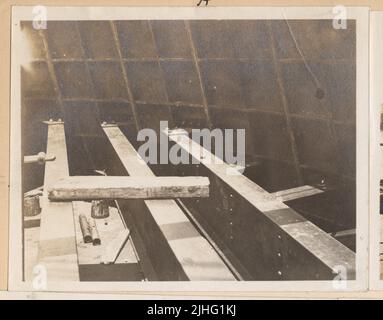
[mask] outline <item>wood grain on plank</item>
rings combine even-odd
[[[120,199],[143,199],[174,198],[209,197],[209,179],[205,177],[129,177],[103,176],[73,176],[61,180],[52,186],[48,191],[48,198],[53,201],[74,200]]]

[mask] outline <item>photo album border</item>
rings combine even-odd
[[[369,288],[373,290],[383,290],[382,274],[383,274],[381,258],[382,251],[381,247],[383,242],[382,235],[382,215],[379,213],[382,212],[381,205],[381,186],[383,157],[382,154],[382,109],[383,95],[381,86],[383,82],[382,72],[383,64],[382,55],[383,57],[383,12],[371,12],[370,19],[370,108],[371,112],[370,117],[370,209],[370,245],[369,278]]]
[[[226,292],[276,291],[280,292],[303,291],[323,291],[330,292],[363,291],[368,289],[369,255],[369,227],[375,228],[369,220],[369,202],[373,203],[371,210],[376,209],[377,200],[370,197],[378,195],[375,191],[369,194],[369,190],[373,185],[369,169],[371,143],[368,137],[375,132],[370,131],[369,120],[370,115],[369,92],[369,52],[370,12],[368,7],[326,7],[208,7],[203,9],[187,7],[96,7],[12,6],[11,59],[11,99],[10,146],[10,221],[9,262],[9,290],[16,291],[104,292],[179,292]],[[206,127],[214,128],[212,110],[217,111],[219,106],[214,104],[234,97],[228,93],[220,91],[222,96],[217,99],[217,89],[213,82],[223,83],[223,87],[234,86],[240,92],[237,96],[238,100],[243,99],[254,100],[259,97],[250,90],[248,82],[253,86],[258,85],[263,91],[275,79],[270,80],[271,70],[279,70],[276,62],[270,70],[265,58],[260,58],[253,66],[250,58],[242,56],[238,52],[245,49],[235,46],[241,41],[240,36],[247,37],[246,33],[238,29],[238,38],[235,36],[229,39],[233,44],[232,55],[229,59],[219,57],[219,50],[209,46],[209,40],[215,43],[212,38],[226,36],[218,33],[228,30],[230,23],[226,23],[225,27],[216,27],[214,30],[199,28],[201,33],[212,33],[202,40],[205,46],[197,47],[193,42],[192,33],[194,24],[207,20],[259,22],[267,23],[279,20],[287,22],[286,32],[291,34],[293,40],[285,49],[292,50],[290,44],[298,49],[297,59],[307,71],[309,79],[316,85],[315,98],[321,100],[328,93],[319,84],[324,79],[335,81],[322,70],[306,59],[292,32],[290,23],[317,21],[326,20],[332,21],[333,28],[347,28],[347,22],[355,23],[355,36],[356,64],[356,82],[348,85],[356,89],[356,232],[356,253],[334,239],[332,232],[325,232],[286,205],[283,192],[267,192],[243,174],[248,166],[245,149],[249,144],[248,137],[237,124],[227,124],[228,128],[222,131],[206,130],[181,130],[186,128],[174,126],[165,119],[161,119],[151,127],[141,130],[139,121],[144,121],[149,117],[138,120],[137,111],[142,104],[149,111],[157,102],[148,102],[143,98],[162,95],[170,103],[157,103],[159,107],[174,110],[173,117],[179,116],[184,106],[177,100],[179,92],[149,87],[155,82],[158,87],[167,86],[160,83],[162,78],[181,91],[186,84],[190,86],[190,91],[186,95],[192,102],[193,112],[201,111],[207,122]],[[229,252],[223,252],[221,244],[215,242],[214,230],[209,229],[208,224],[203,227],[197,213],[190,213],[187,204],[190,199],[180,201],[179,198],[201,198],[201,204],[205,197],[218,197],[229,190],[227,183],[235,191],[229,194],[232,198],[239,194],[239,203],[249,203],[258,210],[263,218],[259,219],[265,226],[264,234],[273,230],[282,230],[276,237],[287,239],[283,246],[292,261],[297,262],[299,253],[306,250],[310,252],[301,264],[302,269],[309,270],[311,261],[316,269],[309,274],[320,274],[326,268],[315,261],[319,261],[333,272],[333,279],[327,280],[288,280],[272,280],[265,269],[261,270],[266,274],[264,281],[249,281],[245,275],[247,270],[241,270],[241,259]],[[66,274],[64,262],[73,265],[77,265],[77,253],[89,246],[85,259],[91,260],[89,253],[97,251],[84,240],[99,244],[97,229],[101,232],[112,227],[116,234],[105,233],[105,239],[110,238],[110,246],[105,247],[106,253],[101,258],[103,263],[97,268],[97,272],[104,273],[123,251],[131,239],[126,227],[133,220],[129,214],[122,216],[118,198],[133,203],[132,207],[139,209],[143,207],[139,205],[143,200],[148,208],[156,208],[156,213],[149,219],[154,219],[157,225],[161,226],[161,236],[165,233],[164,240],[160,236],[157,245],[161,247],[161,241],[169,241],[169,248],[183,258],[181,268],[178,261],[162,261],[159,252],[154,257],[162,273],[161,281],[118,281],[107,271],[110,280],[104,281],[84,280],[80,281]],[[113,103],[131,107],[132,112],[120,119],[107,120],[107,117],[97,124],[97,133],[103,134],[110,142],[129,175],[129,177],[121,177],[100,167],[91,177],[89,171],[85,174],[69,176],[65,139],[68,134],[67,130],[77,130],[82,126],[91,126],[91,120],[77,115],[77,127],[66,122],[66,118],[73,108],[74,99],[62,97],[62,93],[83,90],[85,80],[66,86],[75,72],[74,68],[84,68],[84,78],[93,79],[89,92],[96,95],[105,93],[116,92],[120,95],[119,100]],[[32,154],[25,154],[24,129],[32,127],[24,111],[24,98],[22,92],[27,87],[32,92],[40,85],[46,85],[45,77],[52,77],[53,81],[52,90],[60,91],[57,99],[66,104],[59,116],[54,110],[50,112],[51,117],[44,120],[45,136],[46,150],[37,150]],[[135,33],[140,34],[140,28],[129,30],[122,36],[118,27],[127,21],[165,21],[170,22],[185,21],[185,37],[190,43],[190,57],[187,61],[178,57],[162,58],[158,52],[166,51],[170,41],[178,40],[182,31],[174,29],[173,38],[166,38],[149,26],[147,35],[150,39],[155,40],[156,57],[123,56],[130,50],[129,45],[135,50],[135,45],[141,45],[139,41],[131,40]],[[80,53],[75,57],[65,57],[70,48],[60,56],[59,50],[67,38],[63,37],[49,38],[41,31],[42,42],[48,58],[40,58],[35,61],[46,74],[42,73],[31,86],[29,82],[33,82],[29,76],[26,65],[30,62],[25,60],[30,49],[26,44],[26,37],[20,28],[26,21],[44,30],[49,27],[50,22],[59,23],[76,22],[77,29],[73,36],[88,37],[90,45],[86,47],[80,39],[81,48],[74,48]],[[43,239],[40,233],[40,242],[31,254],[37,255],[40,264],[31,267],[33,275],[27,282],[24,278],[25,260],[25,236],[22,230],[27,220],[32,223],[33,217],[22,218],[26,208],[32,212],[37,207],[42,208],[41,215],[49,208],[51,215],[40,222],[40,231],[45,228],[47,238]],[[78,25],[87,21],[102,21],[114,21],[107,25],[112,39],[117,44],[115,48],[108,48],[114,58],[94,57],[82,58],[86,55],[99,50],[97,43],[92,40],[92,36],[109,37],[101,25],[94,30],[83,23],[81,31]],[[25,191],[23,187],[27,181],[25,165],[41,166],[39,170],[45,166],[44,187],[32,190],[28,197],[28,204],[25,200]],[[213,256],[220,259],[200,260],[202,265],[196,266],[187,255],[187,243],[196,243],[195,256],[202,256],[211,250]],[[117,84],[110,81],[106,88],[96,84],[94,79],[101,76],[106,78],[110,76],[110,71],[105,66],[109,67],[113,70],[121,70],[121,78]],[[182,170],[164,170],[163,165],[176,167],[180,163],[184,168],[194,164],[199,168],[197,177],[187,173],[185,177],[170,177],[179,174]],[[281,103],[284,107],[287,129],[283,132],[295,143],[290,116],[288,112],[286,94],[282,94]],[[226,62],[233,78],[241,80],[228,80],[223,73],[214,76],[204,74],[218,68],[218,62]],[[355,257],[355,272],[348,273],[347,266],[335,265],[334,261],[344,258],[345,265]],[[272,32],[263,31],[262,25],[259,29],[255,28],[260,43],[264,43],[263,32],[273,40]],[[275,80],[276,86],[282,92],[287,90],[282,83],[287,82],[280,74]],[[202,49],[206,51],[218,52],[218,57],[198,57]],[[196,136],[204,142],[214,137],[214,152],[210,153],[213,144],[195,144]],[[298,279],[300,270],[297,265],[281,267],[293,269],[291,278]],[[108,228],[95,219],[103,215],[110,216]],[[85,279],[94,271],[85,263],[81,275]],[[221,110],[229,117],[240,107],[235,106]],[[120,129],[127,124],[138,128],[133,137],[128,130]],[[131,244],[131,251],[123,253],[128,256],[136,254],[140,245],[138,240],[136,248]],[[155,177],[148,165],[158,166],[162,174]],[[174,66],[178,63],[183,65],[180,83],[173,79],[181,72]],[[296,168],[299,172],[298,150],[292,147]],[[113,219],[114,214],[126,229],[120,232]],[[259,110],[269,117],[276,117],[276,110]],[[111,103],[99,98],[91,98],[96,105]],[[141,82],[149,85],[144,93],[135,82]],[[298,77],[298,70],[288,76],[290,81],[299,83],[293,76]],[[265,79],[254,79],[250,72],[259,72]],[[271,51],[275,61],[280,47],[275,46]],[[171,214],[175,210],[185,211],[185,215]],[[335,132],[334,120],[331,120],[330,131]],[[182,43],[178,43],[177,54],[183,50]],[[195,96],[202,92],[200,101],[195,103]],[[31,138],[39,136],[40,132],[30,132]],[[68,225],[73,227],[71,234],[65,233]],[[88,101],[82,101],[84,109],[89,109]],[[376,246],[372,246],[372,257],[376,257]],[[60,71],[62,79],[47,74],[55,74]],[[145,41],[145,47],[138,50],[152,50]],[[105,113],[105,109],[98,108],[98,116]],[[246,220],[237,222],[245,229]],[[264,130],[268,123],[260,125],[259,131]],[[185,119],[183,123],[198,121],[194,119]],[[286,243],[292,239],[293,244],[288,249]],[[249,39],[253,46],[250,50],[254,49],[256,40]],[[92,218],[83,213],[87,210],[92,213]],[[313,192],[310,196],[318,192],[318,188],[306,192]],[[137,141],[143,142],[136,152]],[[322,150],[318,147],[319,152],[332,153],[328,150]],[[250,51],[244,51],[243,55],[251,56]],[[319,53],[319,59],[330,60],[327,56],[323,58]],[[84,138],[98,140],[93,135]],[[77,245],[74,236],[82,240]],[[186,281],[194,276],[198,281]],[[115,268],[109,270],[118,270],[119,264],[114,264]],[[208,86],[214,93],[206,93]],[[337,165],[340,169],[344,165],[338,161]],[[65,148],[59,147],[60,141],[64,143]],[[68,151],[68,158],[73,161],[73,157]],[[318,49],[324,43],[313,45]],[[54,105],[56,98],[49,97]],[[302,113],[299,119],[304,119],[306,115]],[[138,233],[145,234],[146,230],[142,229]],[[341,99],[345,97],[341,95],[333,99]],[[253,163],[257,166],[257,159],[252,159]],[[66,64],[72,64],[73,68],[69,68]],[[80,154],[81,150],[71,150]],[[89,150],[85,150],[83,154],[89,154]],[[47,229],[49,219],[51,229]],[[179,271],[169,270],[169,266]],[[195,235],[198,229],[202,234]],[[176,101],[170,102],[174,95]],[[349,275],[356,280],[347,279]],[[53,44],[57,48],[48,48]],[[268,264],[276,260],[269,259]],[[49,280],[50,274],[55,280]],[[202,70],[202,63],[207,70]],[[167,201],[167,206],[160,205]],[[155,229],[153,236],[158,236]],[[46,87],[44,93],[51,89]],[[134,173],[128,172],[131,167]],[[107,201],[113,204],[108,207]],[[215,219],[223,219],[222,215]],[[142,214],[142,220],[147,218]],[[53,142],[48,144],[46,139]],[[68,208],[69,201],[73,202]],[[320,80],[316,73],[320,73]],[[147,241],[151,241],[149,234]],[[156,246],[150,248],[155,251]],[[279,125],[274,123],[273,128]],[[336,161],[343,158],[339,156]],[[55,264],[55,269],[50,267]],[[130,44],[120,43],[124,41]],[[376,263],[372,262],[376,269]],[[226,254],[230,259],[225,258]],[[206,266],[204,270],[203,262]]]

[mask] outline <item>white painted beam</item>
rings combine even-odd
[[[346,268],[350,279],[355,276],[355,253],[321,229],[303,217],[285,204],[273,194],[268,192],[245,176],[233,171],[233,167],[223,162],[213,154],[188,137],[187,131],[180,129],[174,130],[165,130],[164,133],[174,142],[189,153],[196,160],[201,163],[236,192],[241,197],[250,203],[257,211],[262,213],[288,235],[304,248],[318,259],[318,263],[324,264],[330,271],[336,269],[341,265]]]
[[[63,122],[53,122],[48,122],[47,153],[56,155],[55,161],[45,162],[44,191],[43,189],[44,196],[40,198],[42,208],[41,217],[38,263],[46,268],[47,273],[48,287],[50,282],[79,281],[79,275],[75,233],[72,202],[51,202],[46,198],[47,190],[60,179],[68,177],[69,173],[67,155],[64,126]]]

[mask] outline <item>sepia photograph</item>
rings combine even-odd
[[[42,291],[84,288],[91,290],[160,289],[181,290],[189,287],[183,283],[195,283],[197,289],[240,289],[233,283],[246,283],[249,291],[259,285],[266,290],[290,290],[315,288],[329,290],[350,290],[367,286],[368,234],[368,168],[362,163],[368,163],[368,8],[347,8],[345,12],[326,8],[211,8],[197,12],[192,8],[151,8],[21,7],[15,6],[12,20],[11,214],[9,274],[11,286],[16,289],[29,288]]]

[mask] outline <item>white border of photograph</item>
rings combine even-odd
[[[345,288],[334,286],[334,281],[262,281],[227,282],[206,281],[202,282],[181,282],[177,281],[165,282],[90,282],[48,283],[48,291],[123,292],[147,294],[156,292],[164,294],[171,292],[180,294],[187,292],[222,292],[255,291],[325,291],[329,292],[340,291],[360,291],[368,289],[368,269],[369,185],[369,71],[368,67],[369,57],[369,7],[347,7],[347,19],[357,19],[356,35],[357,39],[357,122],[357,227],[356,280],[347,281]],[[128,20],[155,19],[159,20],[208,19],[264,19],[268,20],[285,19],[340,19],[333,7],[214,7],[209,7],[62,7],[48,7],[48,20]],[[11,76],[11,125],[10,222],[9,290],[17,291],[34,291],[30,283],[22,282],[22,216],[21,163],[20,88],[19,55],[21,50],[17,46],[20,41],[21,34],[19,24],[21,20],[33,20],[32,7],[14,6],[12,11]]]
[[[371,109],[370,130],[370,152],[371,156],[370,161],[370,231],[370,288],[373,290],[383,290],[383,282],[380,278],[380,252],[381,230],[380,199],[380,182],[383,171],[383,158],[382,147],[379,145],[382,140],[380,129],[381,110],[383,103],[383,11],[370,12],[370,105]]]

